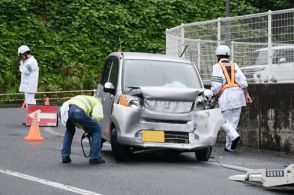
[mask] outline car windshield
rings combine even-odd
[[[268,51],[266,50],[262,51],[259,51],[256,61],[256,65],[264,65],[268,64]]]
[[[128,86],[129,87],[158,86],[167,87],[190,88],[201,88],[201,83],[197,73],[193,65],[194,64],[175,62],[165,61],[143,60],[125,60],[124,69],[124,80],[123,84],[124,90],[129,90]]]
[[[273,53],[273,64],[278,64],[281,58],[285,58],[286,62],[293,62],[294,60],[293,53],[294,55],[294,49],[277,49],[272,51]],[[268,50],[263,50],[265,51],[259,51],[256,61],[256,65],[267,65],[268,63]]]

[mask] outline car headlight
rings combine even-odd
[[[142,108],[143,104],[143,102],[141,98],[135,96],[125,95],[124,94],[119,97],[119,101],[118,101],[120,105],[127,107],[134,108]]]

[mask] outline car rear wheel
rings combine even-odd
[[[130,147],[128,146],[122,145],[118,142],[117,135],[117,131],[114,127],[111,132],[110,141],[111,139],[111,145],[112,151],[117,162],[118,161],[126,161],[130,160],[131,154]]]
[[[210,147],[195,151],[196,159],[199,161],[208,161],[211,155],[212,146],[211,148],[211,145]]]

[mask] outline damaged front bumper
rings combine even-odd
[[[184,151],[191,151],[215,145],[218,133],[219,130],[224,121],[221,112],[220,108],[198,111],[194,111],[187,113],[165,113],[150,111],[143,109],[124,107],[118,104],[114,104],[111,120],[118,132],[117,137],[120,144],[145,148],[159,148],[174,149]],[[163,136],[163,139],[155,140],[144,140],[143,132],[161,132],[159,136]]]

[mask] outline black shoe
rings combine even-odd
[[[89,161],[90,164],[101,164],[105,163],[105,159],[104,161],[101,157],[99,158],[90,158]]]
[[[66,156],[62,157],[62,163],[71,163],[71,158],[69,156]]]
[[[237,148],[238,142],[240,139],[240,137],[238,137],[232,141],[231,150],[235,150],[236,146]]]
[[[224,151],[229,152],[234,152],[234,150],[230,150],[225,147],[224,150]]]

